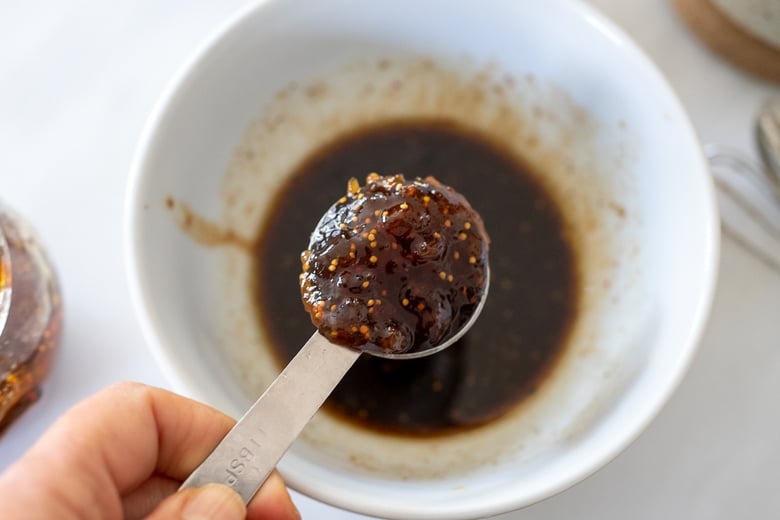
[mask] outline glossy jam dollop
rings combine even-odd
[[[320,333],[334,343],[370,352],[393,354],[423,351],[440,345],[458,332],[476,310],[486,289],[489,241],[482,220],[462,194],[432,178],[406,180],[402,175],[384,176],[370,174],[362,188],[354,177],[348,182],[347,191],[323,216],[312,235],[308,249],[301,254],[302,268],[300,283],[303,304]]]

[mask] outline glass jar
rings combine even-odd
[[[60,292],[55,274],[35,234],[27,223],[0,202],[0,434],[28,407],[39,399],[40,393],[40,384],[49,372],[60,336],[62,317]]]

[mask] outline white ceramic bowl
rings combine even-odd
[[[291,487],[331,504],[367,514],[396,518],[472,518],[505,512],[551,496],[595,471],[627,446],[651,420],[679,382],[693,354],[707,315],[716,278],[718,223],[712,185],[695,135],[681,105],[654,66],[617,27],[577,0],[462,2],[446,1],[273,0],[255,3],[232,19],[191,59],[157,106],[144,133],[132,171],[127,202],[127,257],[131,291],[145,337],[175,389],[239,416],[278,370],[269,360],[262,329],[252,317],[248,284],[250,264],[241,244],[253,237],[286,173],[311,149],[345,129],[385,118],[430,115],[452,117],[504,139],[535,167],[561,204],[579,252],[583,302],[566,354],[531,402],[485,428],[448,438],[418,441],[388,438],[348,427],[320,413],[279,465]]]

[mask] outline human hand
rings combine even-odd
[[[135,383],[120,383],[103,390],[75,406],[58,420],[22,458],[0,475],[0,501],[3,518],[79,519],[136,518],[145,517],[156,520],[175,518],[228,520],[239,519],[300,519],[280,475],[274,472],[246,508],[237,493],[225,485],[217,484],[176,492],[180,484],[210,452],[235,423],[233,419],[212,408],[167,391]]]

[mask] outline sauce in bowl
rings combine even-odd
[[[305,159],[286,182],[260,232],[254,254],[255,270],[254,290],[257,313],[281,367],[292,358],[311,333],[311,319],[302,309],[297,284],[301,266],[300,253],[306,246],[305,239],[332,202],[343,195],[343,186],[350,177],[363,177],[370,171],[403,172],[409,175],[430,175],[462,192],[482,218],[490,241],[491,290],[479,319],[460,342],[434,355],[414,360],[389,360],[363,355],[327,400],[325,410],[362,427],[403,435],[437,435],[475,427],[502,416],[535,392],[564,349],[578,309],[580,285],[577,276],[577,258],[557,203],[523,162],[496,142],[463,127],[439,120],[406,120],[365,128],[340,136]]]

